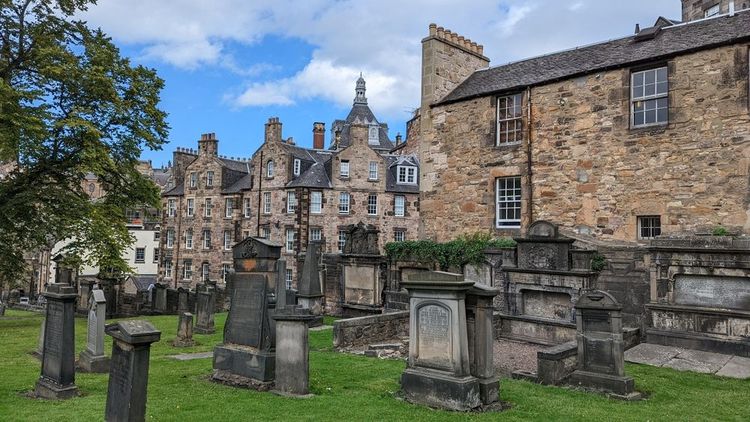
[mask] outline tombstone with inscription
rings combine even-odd
[[[188,298],[189,300],[189,290],[183,287],[179,287],[177,290],[178,294],[178,306],[177,308],[178,314],[182,314],[184,312],[189,312]]]
[[[50,399],[67,399],[78,395],[78,389],[75,383],[75,345],[74,338],[75,332],[74,319],[77,294],[74,288],[67,284],[60,284],[56,283],[48,286],[44,295],[47,301],[47,306],[44,333],[44,340],[42,354],[42,364],[41,375],[36,385],[35,392],[36,397]]]
[[[179,317],[177,335],[171,344],[175,347],[190,347],[195,345],[192,335],[193,335],[193,314],[186,312],[182,312]]]
[[[211,334],[215,333],[214,315],[215,303],[215,290],[211,288],[207,291],[201,291],[196,294],[196,323],[194,329],[194,333],[205,334]]]
[[[234,273],[229,273],[227,285],[231,286],[231,305],[224,329],[224,342],[214,349],[213,366],[214,370],[213,379],[227,384],[264,390],[271,389],[275,375],[275,325],[270,317],[274,309],[276,299],[277,263],[281,254],[281,246],[258,238],[248,237],[233,247],[233,265]]]
[[[401,386],[407,400],[425,405],[453,410],[464,411],[473,409],[482,405],[480,384],[478,379],[471,374],[471,363],[468,344],[465,297],[468,290],[473,286],[474,282],[464,280],[463,275],[440,272],[422,272],[409,276],[408,281],[402,281],[402,286],[408,290],[410,298],[409,344],[409,356],[407,366],[401,377]]]
[[[85,350],[80,353],[78,365],[81,372],[105,373],[109,371],[109,366],[110,360],[104,354],[104,333],[106,309],[106,302],[103,290],[96,289],[91,291],[90,298],[87,332],[87,345]]]
[[[105,416],[105,421],[141,421],[145,420],[150,349],[151,344],[160,340],[161,332],[147,321],[137,320],[127,320],[106,326],[106,333],[113,338],[112,358],[110,367]]]
[[[624,375],[624,345],[622,327],[621,305],[607,292],[596,290],[591,290],[583,293],[576,304],[577,322],[577,331],[576,335],[578,351],[577,369],[571,374],[569,382],[573,385],[600,390],[610,393],[614,397],[631,400],[640,398],[640,393],[635,391],[633,378]]]

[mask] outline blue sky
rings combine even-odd
[[[426,35],[429,23],[434,22],[484,45],[491,66],[631,34],[636,23],[649,27],[659,15],[680,19],[680,0],[642,0],[616,1],[586,0],[476,0],[472,1],[424,0],[401,1],[337,0],[101,0],[81,17],[102,28],[132,61],[155,68],[166,83],[160,106],[169,113],[170,139],[162,151],[144,151],[142,158],[151,160],[156,167],[167,163],[175,147],[196,148],[201,133],[216,132],[221,155],[248,157],[262,144],[264,124],[268,117],[278,116],[284,125],[284,137],[293,137],[300,146],[312,146],[312,122],[323,121],[329,130],[332,120],[345,117],[352,103],[356,78],[361,71],[367,81],[369,103],[379,120],[389,123],[391,137],[405,132],[405,123],[419,103],[421,40]]]

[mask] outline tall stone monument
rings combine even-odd
[[[140,320],[127,320],[106,326],[106,333],[113,337],[112,359],[110,368],[105,415],[105,420],[109,422],[115,421],[119,422],[140,421],[145,420],[150,349],[152,343],[160,340],[161,332],[148,322]]]
[[[281,245],[274,244],[263,239],[249,237],[233,247],[234,265],[235,272],[229,274],[231,289],[231,305],[224,329],[224,343],[214,348],[213,375],[214,380],[232,385],[267,390],[272,387],[275,376],[275,325],[271,317],[275,307],[275,293],[277,262],[280,256]]]
[[[41,375],[36,385],[35,396],[48,399],[67,399],[78,395],[78,389],[75,383],[75,343],[74,338],[75,332],[74,319],[77,295],[75,290],[71,285],[54,283],[48,286],[47,290],[44,294],[47,301],[46,319],[42,355],[42,362]]]
[[[196,323],[194,329],[194,333],[205,334],[211,334],[215,333],[214,315],[215,307],[215,291],[212,287],[205,291],[200,291],[196,293]]]
[[[383,292],[386,280],[385,274],[386,258],[380,254],[378,246],[378,238],[379,230],[372,225],[361,223],[346,226],[346,240],[341,258],[341,270],[344,296],[342,306],[344,315],[356,315],[381,313],[383,301]]]
[[[320,243],[316,241],[312,241],[308,243],[297,295],[299,305],[305,309],[309,309],[312,314],[317,315],[321,315],[323,310],[322,307],[322,299],[323,295],[321,289],[318,264],[320,257]]]
[[[81,371],[85,372],[104,373],[108,372],[110,360],[104,354],[104,335],[106,308],[106,302],[104,292],[98,289],[95,289],[90,292],[90,299],[87,329],[87,342],[86,349],[80,353],[78,365]]]
[[[425,405],[459,411],[471,410],[482,405],[480,384],[478,379],[471,374],[471,362],[468,343],[465,299],[467,291],[473,286],[474,282],[464,280],[463,275],[440,272],[423,272],[409,276],[409,280],[402,282],[402,286],[408,290],[410,298],[409,345],[409,356],[407,366],[401,377],[401,386],[407,400]]]
[[[571,374],[569,382],[573,385],[604,391],[617,398],[631,400],[640,399],[640,393],[635,391],[634,381],[632,377],[625,376],[624,369],[624,344],[622,330],[622,306],[607,292],[596,290],[590,290],[582,294],[576,305],[577,327],[576,337],[578,349],[577,369]]]

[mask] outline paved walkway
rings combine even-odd
[[[625,360],[629,362],[670,368],[682,371],[689,371],[703,373],[708,373],[731,378],[746,379],[750,378],[750,358],[722,354],[647,343],[641,343],[625,352]]]

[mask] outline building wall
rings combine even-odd
[[[746,0],[682,0],[682,21],[685,22],[704,18],[706,10],[716,5],[719,5],[720,14],[725,14],[729,12],[729,4],[734,1],[736,11],[750,7],[750,3]]]

